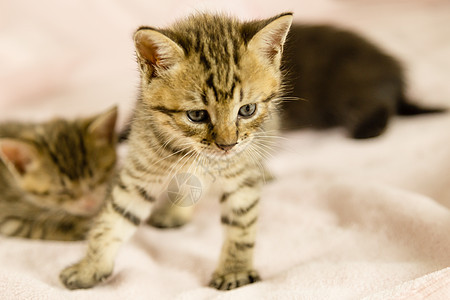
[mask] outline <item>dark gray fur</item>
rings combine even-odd
[[[434,109],[422,108],[411,103],[406,99],[404,72],[400,63],[394,58],[361,36],[349,31],[326,25],[306,25],[294,24],[291,28],[285,47],[283,66],[286,73],[287,97],[297,97],[300,101],[286,101],[283,105],[285,117],[283,121],[284,129],[293,129],[306,127],[325,128],[336,126],[344,126],[352,138],[370,138],[380,135],[385,129],[392,115],[411,115],[423,113],[441,112],[441,109]]]

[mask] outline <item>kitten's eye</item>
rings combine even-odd
[[[62,196],[66,196],[72,198],[76,197],[75,196],[75,195],[72,191],[68,189],[63,189],[65,190],[60,190],[58,193],[58,195]]]
[[[186,113],[189,119],[193,122],[199,123],[201,122],[205,122],[208,120],[209,116],[207,111],[205,110],[190,110],[192,111],[187,111]]]
[[[249,104],[242,106],[239,110],[239,116],[247,118],[251,116],[255,113],[256,109],[256,104],[252,103],[253,104]]]

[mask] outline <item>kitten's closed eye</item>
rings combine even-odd
[[[61,190],[54,194],[56,194],[60,196],[66,196],[72,198],[76,197],[75,196],[75,195],[73,191],[69,189],[65,189]]]

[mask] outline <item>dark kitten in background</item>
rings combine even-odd
[[[93,217],[98,211],[104,200],[108,181],[113,174],[116,158],[115,144],[116,144],[115,126],[117,115],[117,107],[92,117],[73,120],[57,119],[41,123],[6,122],[0,124],[0,235],[37,239],[56,240],[76,240],[83,239],[89,228]]]
[[[285,116],[282,124],[284,129],[295,129],[303,127],[326,128],[336,126],[344,126],[351,137],[359,139],[375,137],[381,134],[387,126],[390,117],[394,115],[412,115],[426,113],[442,112],[442,109],[422,108],[409,102],[405,95],[404,73],[402,67],[398,61],[370,42],[358,35],[352,32],[325,25],[304,25],[294,24],[291,28],[285,47],[283,66],[286,72],[285,82],[287,86],[287,97],[300,98],[296,101],[287,101],[283,103],[283,109]]]

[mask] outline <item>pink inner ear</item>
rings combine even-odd
[[[145,29],[143,30],[139,30],[135,35],[135,39],[136,49],[139,56],[150,69],[147,71],[154,72],[160,70],[166,70],[175,64],[181,53],[174,42],[164,35],[154,31]],[[149,74],[153,76],[154,74]]]
[[[151,69],[151,71],[154,71],[154,67],[158,67],[163,69],[167,69],[169,64],[166,58],[162,55],[162,50],[163,49],[159,48],[164,46],[158,44],[143,33],[138,32],[136,36],[137,40],[136,41],[136,48],[141,57],[144,59]]]
[[[136,45],[138,51],[142,58],[143,58],[149,62],[150,64],[155,65],[157,64],[159,59],[157,55],[157,50],[156,48],[151,41],[146,40],[146,38],[142,36],[138,43]]]
[[[26,171],[28,165],[32,162],[32,158],[31,154],[27,148],[26,150],[24,145],[17,144],[13,142],[9,143],[8,142],[0,144],[0,150],[9,162],[11,162],[19,174],[23,175]]]
[[[265,52],[266,56],[271,60],[273,60],[275,57],[279,52],[279,48],[277,47],[273,44],[272,45],[272,46],[267,48]]]
[[[270,59],[272,59],[282,50],[284,41],[283,42],[285,32],[287,31],[287,27],[283,27],[273,30],[270,34],[267,41],[268,46],[265,51],[267,55]]]

